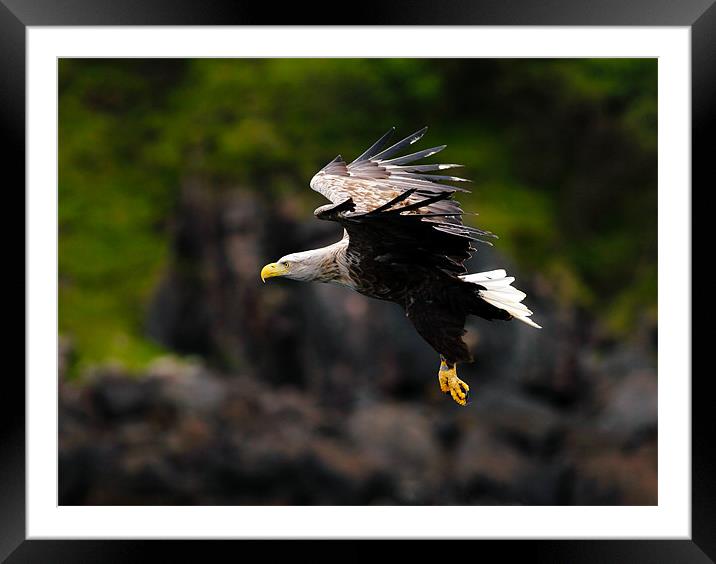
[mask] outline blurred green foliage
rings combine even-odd
[[[63,59],[59,65],[59,225],[60,333],[73,336],[80,369],[100,361],[114,360],[138,369],[161,350],[143,337],[144,312],[170,249],[169,229],[181,179],[201,173],[220,184],[235,183],[257,190],[264,198],[275,198],[289,192],[302,198],[308,211],[323,201],[307,187],[310,177],[339,151],[350,160],[392,125],[405,135],[427,124],[432,128],[423,144],[449,144],[441,159],[466,165],[465,175],[474,181],[472,194],[460,197],[466,209],[479,211],[478,225],[499,234],[498,247],[522,268],[548,282],[558,301],[591,311],[614,336],[626,336],[639,324],[656,322],[657,195],[656,191],[657,95],[657,62],[653,59],[434,59],[245,59],[149,60]]]

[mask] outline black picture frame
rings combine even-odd
[[[716,91],[716,0],[558,0],[538,2],[531,0],[497,0],[474,2],[412,0],[383,2],[378,10],[356,10],[319,3],[282,3],[280,10],[268,4],[226,0],[209,2],[166,0],[0,0],[0,112],[4,144],[6,190],[25,183],[25,67],[27,26],[148,25],[252,25],[315,24],[319,22],[329,25],[464,25],[683,26],[692,28],[692,184],[706,184],[713,159],[713,122]],[[716,493],[713,480],[715,463],[713,440],[715,426],[706,382],[710,375],[702,372],[692,379],[692,531],[691,540],[599,540],[479,541],[479,557],[497,553],[502,561],[525,556],[537,562],[713,562],[716,558]],[[74,541],[26,540],[25,441],[25,384],[17,372],[7,373],[3,382],[0,433],[0,557],[12,562],[126,562],[173,555],[206,560],[235,541]],[[354,556],[374,548],[370,546],[352,548]],[[23,191],[15,189],[21,207],[25,210]],[[25,285],[25,270],[14,276]],[[451,552],[464,556],[460,547],[450,547]],[[15,183],[8,180],[8,172],[14,172]],[[338,548],[346,549],[346,540]]]

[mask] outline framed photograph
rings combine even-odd
[[[716,9],[709,0],[668,3],[569,2],[541,7],[528,2],[479,2],[472,6],[393,2],[379,13],[315,25],[318,6],[281,12],[243,3],[210,4],[4,1],[0,7],[3,120],[9,166],[25,189],[25,381],[8,378],[4,409],[1,555],[9,561],[129,561],[173,551],[205,557],[215,540],[475,540],[507,557],[555,561],[709,562],[716,557],[713,472],[706,393],[691,371],[691,185],[706,177],[716,85]]]

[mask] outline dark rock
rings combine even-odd
[[[549,404],[526,395],[513,387],[503,385],[493,387],[477,393],[477,397],[473,400],[475,408],[469,415],[476,425],[488,427],[504,441],[529,454],[548,455],[558,448],[564,431],[565,417]]]
[[[646,445],[633,452],[628,453],[611,450],[593,452],[577,460],[575,465],[572,503],[579,505],[656,505],[658,501],[658,485],[656,443]]]
[[[656,433],[658,409],[657,386],[656,374],[652,372],[638,371],[631,373],[615,384],[611,390],[610,397],[600,415],[598,427],[600,431],[616,436],[622,444],[628,445],[639,439]]]
[[[478,500],[483,496],[488,495],[497,499],[506,500],[514,498],[517,494],[514,488],[514,484],[522,479],[529,472],[533,470],[529,458],[521,454],[511,446],[501,442],[488,431],[482,428],[476,428],[468,432],[458,451],[455,461],[454,475],[465,499]]]
[[[155,406],[157,394],[159,389],[156,381],[145,379],[134,381],[118,374],[107,374],[98,377],[91,391],[92,395],[92,404],[103,418],[112,419],[134,416],[138,417],[144,414]]]
[[[395,501],[402,503],[426,503],[441,480],[441,453],[437,442],[434,437],[431,421],[417,409],[408,406],[387,404],[389,405],[369,405],[358,409],[351,417],[348,423],[349,433],[362,458],[370,463],[375,470],[394,477],[396,482]]]
[[[115,370],[101,372],[82,383],[63,383],[60,389],[60,504],[489,504],[650,503],[656,496],[656,437],[648,437],[626,449],[621,436],[603,424],[621,417],[644,384],[643,376],[628,378],[616,389],[614,408],[595,412],[594,417],[577,417],[524,393],[518,383],[473,383],[475,395],[469,408],[459,408],[440,394],[421,404],[380,402],[367,395],[345,408],[318,400],[312,393],[292,386],[275,387],[251,375],[218,376],[199,363],[166,358],[154,363],[144,375],[129,377]]]

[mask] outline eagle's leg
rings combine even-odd
[[[448,364],[443,356],[441,356],[441,365],[438,375],[441,392],[446,393],[449,391],[454,401],[461,405],[466,406],[469,387],[466,383],[459,379],[457,375],[456,364]]]

